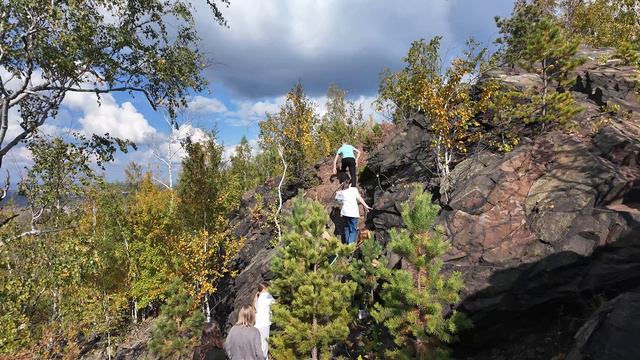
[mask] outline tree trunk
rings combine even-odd
[[[543,82],[542,103],[542,117],[546,116],[547,112],[547,106],[546,101],[548,89],[548,82],[546,64],[546,59],[542,59],[542,78]],[[544,129],[544,121],[542,125]]]
[[[277,229],[278,237],[278,243],[280,243],[282,239],[282,235],[281,228],[279,221],[279,215],[282,209],[283,202],[282,195],[282,186],[284,182],[286,176],[287,168],[287,164],[284,157],[284,149],[280,146],[278,146],[278,153],[283,164],[283,171],[282,176],[278,185],[278,194],[279,204],[276,212],[274,217],[275,223]]]
[[[206,322],[209,323],[211,322],[211,310],[209,300],[209,296],[208,291],[205,295],[205,299],[206,315]]]
[[[137,299],[134,298],[133,303],[132,315],[133,319],[133,323],[136,324],[137,324],[138,315],[137,306]]]

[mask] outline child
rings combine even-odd
[[[359,159],[361,152],[353,146],[343,142],[342,146],[338,150],[334,159],[333,174],[337,173],[337,166],[338,158],[341,157],[341,171],[345,172],[348,167],[351,182],[351,186],[355,187],[357,186],[356,175],[356,171],[357,163]]]
[[[366,209],[371,210],[372,208],[368,206],[360,194],[357,188],[353,186],[353,182],[352,181],[349,187],[336,193],[336,199],[342,202],[341,215],[345,223],[344,231],[342,238],[343,243],[350,244],[355,244],[357,240],[358,226],[359,216],[360,218],[358,203],[362,204]],[[346,181],[343,184],[344,187],[347,183]]]

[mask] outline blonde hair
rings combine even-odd
[[[247,305],[241,308],[238,314],[238,320],[235,325],[246,327],[253,327],[255,324],[255,308],[252,306]]]

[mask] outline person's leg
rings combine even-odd
[[[356,180],[357,175],[356,166],[356,162],[354,158],[351,158],[349,169],[351,179],[351,183],[353,187],[357,187],[357,178]]]
[[[356,169],[356,163],[355,158],[346,158],[342,159],[342,171],[346,171],[347,167],[348,168],[352,186],[355,187],[357,183],[356,178],[357,174]]]
[[[343,230],[341,235],[342,243],[344,244],[348,244],[350,228],[349,221],[350,218],[345,216],[342,217],[344,225]]]
[[[260,334],[261,342],[261,348],[263,352],[265,359],[267,359],[268,351],[268,341],[270,329],[270,326],[266,326],[264,327],[257,327],[258,330]]]
[[[348,218],[349,228],[349,236],[347,242],[349,244],[355,244],[357,240],[357,230],[358,218]]]

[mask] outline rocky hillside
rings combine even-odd
[[[387,229],[402,225],[398,205],[408,197],[409,183],[422,182],[441,193],[440,201],[444,209],[440,221],[446,226],[452,247],[446,259],[448,268],[463,271],[467,287],[461,307],[475,321],[475,328],[464,335],[455,350],[458,358],[479,359],[536,359],[563,358],[571,352],[572,359],[584,358],[586,353],[598,359],[610,358],[596,345],[616,336],[616,332],[593,326],[594,322],[612,328],[629,327],[630,332],[640,319],[637,308],[631,301],[640,285],[640,104],[634,87],[639,75],[634,69],[604,60],[610,51],[582,50],[588,61],[575,72],[574,95],[585,109],[579,117],[580,130],[574,134],[551,132],[533,139],[527,139],[513,152],[503,155],[480,149],[456,166],[444,189],[432,184],[433,164],[429,157],[426,120],[419,117],[396,127],[380,146],[369,154],[368,163],[360,182],[375,210],[368,214],[366,224],[380,242],[387,242]],[[218,313],[223,321],[232,311],[248,301],[257,283],[270,278],[269,263],[274,250],[269,246],[273,234],[251,215],[256,192],[267,196],[274,183],[245,195],[243,210],[237,217],[238,235],[246,238],[247,244],[237,264],[240,274],[228,285]],[[319,185],[308,190],[306,195],[321,200],[330,211],[337,184],[329,181],[331,164],[325,161],[314,168]],[[536,85],[533,75],[510,70],[491,74],[512,86],[523,88]],[[609,124],[599,126],[602,115],[600,107],[606,103],[619,105],[620,109]],[[632,314],[636,317],[603,317],[603,312]],[[389,266],[395,266],[400,260],[389,253]],[[640,358],[621,350],[619,358]],[[289,188],[285,193],[287,200],[296,194]]]
[[[640,353],[634,342],[640,319],[640,165],[640,102],[635,87],[640,75],[633,69],[605,59],[612,52],[605,50],[582,50],[588,61],[575,72],[577,81],[572,91],[584,110],[579,116],[579,130],[572,134],[554,131],[532,138],[525,138],[515,150],[507,154],[498,154],[478,146],[469,157],[456,165],[450,177],[442,186],[432,180],[434,162],[430,159],[426,120],[419,116],[396,126],[380,145],[370,153],[359,183],[376,210],[367,214],[365,225],[382,244],[388,241],[387,229],[402,225],[398,207],[408,196],[411,182],[426,183],[444,208],[439,220],[445,227],[452,246],[446,258],[447,269],[462,271],[467,286],[460,307],[474,320],[475,328],[463,334],[454,348],[457,359],[639,359]],[[265,200],[273,200],[274,180],[244,195],[241,209],[234,220],[238,237],[244,238],[245,246],[235,264],[239,275],[220,286],[216,316],[220,322],[229,324],[235,317],[234,310],[249,302],[258,283],[271,278],[269,263],[274,253],[272,228],[265,226],[266,216],[260,209]],[[314,166],[315,185],[305,191],[306,195],[322,202],[332,214],[331,229],[340,221],[332,200],[338,184],[330,181],[332,163],[328,160]],[[535,76],[514,70],[494,72],[490,75],[512,86],[522,88],[536,86]],[[609,123],[602,123],[601,106],[608,103],[621,106]],[[285,210],[297,190],[291,186],[284,190]],[[388,266],[400,266],[402,259],[388,253]]]

